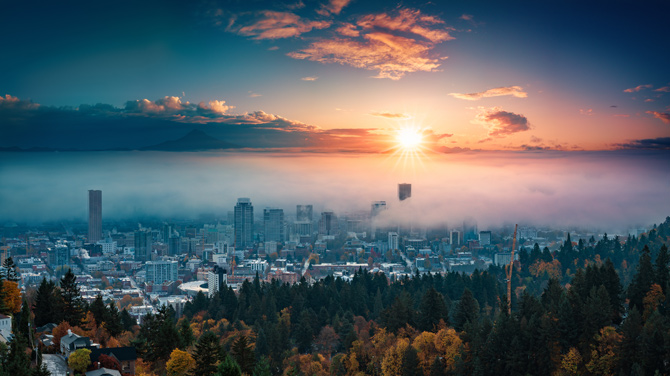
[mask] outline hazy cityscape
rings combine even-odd
[[[240,0],[38,1],[9,2],[1,7],[0,70],[0,376],[520,376],[670,375],[670,26],[668,1],[536,1]]]

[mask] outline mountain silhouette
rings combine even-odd
[[[169,141],[154,145],[141,148],[140,150],[155,151],[197,151],[212,150],[227,149],[240,148],[241,146],[220,140],[211,136],[200,130],[194,129],[184,136],[178,139]]]

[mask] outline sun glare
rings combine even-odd
[[[414,128],[407,127],[398,130],[397,139],[400,147],[404,149],[409,149],[413,150],[418,148],[422,145],[423,137],[421,130]]]

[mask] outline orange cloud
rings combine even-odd
[[[395,80],[402,78],[406,73],[421,71],[429,72],[436,71],[440,65],[439,60],[447,57],[431,56],[430,52],[436,44],[448,40],[454,39],[449,33],[450,28],[434,27],[445,22],[436,17],[424,15],[417,10],[402,9],[394,16],[385,13],[363,16],[355,24],[345,24],[336,31],[343,36],[330,39],[321,39],[311,43],[308,47],[288,54],[291,58],[304,59],[326,63],[336,63],[379,72],[376,78],[389,78]]]
[[[496,107],[488,109],[482,109],[482,111],[476,115],[476,117],[472,122],[476,124],[481,124],[488,128],[488,134],[489,138],[494,137],[503,137],[520,132],[529,130],[531,128],[529,122],[525,116],[502,110],[500,107]]]
[[[315,81],[320,77],[314,76],[309,76],[307,77],[302,77],[301,80],[306,81]]]
[[[369,115],[380,117],[382,117],[392,119],[409,119],[410,117],[411,116],[405,114],[399,113],[379,112],[371,112],[373,113],[369,113]]]
[[[653,87],[653,85],[649,84],[645,85],[639,85],[633,88],[629,88],[624,90],[624,92],[629,93],[639,92],[640,91],[644,89],[649,89]]]
[[[266,39],[277,39],[295,37],[315,29],[322,29],[330,27],[331,22],[327,21],[312,21],[306,20],[295,14],[290,12],[262,11],[260,14],[262,18],[250,25],[237,28],[231,25],[230,29],[242,35],[250,36],[257,40]]]
[[[364,36],[366,41],[361,42],[349,39],[339,39],[323,40],[312,43],[308,48],[295,52],[289,53],[288,56],[297,59],[306,59],[323,63],[337,63],[363,69],[380,71],[376,78],[389,78],[395,80],[402,78],[406,73],[421,71],[432,72],[440,66],[438,60],[427,56],[431,47],[420,44],[411,39],[384,33],[371,33]]]
[[[670,112],[647,111],[646,111],[646,113],[653,115],[656,118],[667,124],[670,124]]]
[[[342,9],[348,5],[351,0],[330,0],[328,4],[324,4],[317,12],[319,14],[325,16],[332,14],[338,15],[342,10]]]
[[[357,24],[366,29],[386,29],[390,31],[399,31],[411,33],[429,40],[433,43],[439,43],[445,41],[454,39],[447,30],[441,29],[431,29],[430,26],[437,24],[442,24],[445,22],[433,16],[421,15],[419,10],[402,9],[397,16],[391,16],[385,13],[365,16],[360,19]]]
[[[670,86],[666,86],[659,88],[654,90],[654,91],[659,92],[670,92]]]
[[[478,100],[482,98],[500,96],[511,95],[518,98],[527,98],[527,93],[523,91],[523,88],[519,86],[509,86],[507,87],[501,87],[489,89],[485,91],[481,92],[471,93],[467,94],[455,93],[448,94],[456,98],[468,100]]]

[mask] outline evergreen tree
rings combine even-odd
[[[417,351],[412,345],[408,346],[403,355],[402,358],[401,368],[399,374],[401,376],[414,376],[423,374],[417,354]]]
[[[9,351],[6,357],[3,361],[2,368],[6,375],[17,376],[30,376],[30,360],[25,350],[26,350],[27,344],[22,336],[15,336],[9,343]]]
[[[217,371],[217,362],[219,354],[221,350],[219,344],[217,336],[213,333],[208,331],[203,334],[195,345],[195,350],[193,356],[195,362],[195,366],[190,373],[194,376],[213,376]]]
[[[180,346],[184,351],[192,345],[194,341],[194,335],[189,323],[190,322],[185,317],[180,320],[179,325],[179,330]]]
[[[56,286],[53,281],[48,281],[43,278],[37,290],[33,307],[35,325],[38,327],[51,323],[60,323],[62,320],[62,311],[60,305],[60,294],[58,294]]]
[[[628,289],[629,306],[637,308],[640,313],[644,311],[643,299],[649,290],[654,280],[654,270],[651,262],[650,249],[645,245],[641,255],[640,256],[636,275],[634,276],[633,280]]]
[[[231,349],[231,353],[233,358],[237,363],[242,371],[247,374],[251,374],[253,372],[255,364],[254,353],[251,347],[248,343],[248,338],[245,336],[241,336],[234,342]]]
[[[476,323],[479,316],[479,304],[474,298],[470,289],[466,288],[463,293],[460,300],[457,305],[454,313],[453,322],[454,328],[459,331],[463,330],[464,325],[469,322]]]
[[[446,304],[441,294],[437,292],[435,288],[432,287],[423,295],[419,309],[419,314],[417,319],[418,329],[425,331],[434,331],[441,319],[448,325],[448,312]]]
[[[104,312],[103,319],[105,323],[105,327],[109,333],[113,336],[118,336],[124,330],[122,321],[121,316],[115,303],[111,301]]]
[[[120,316],[122,325],[124,330],[128,331],[132,330],[133,325],[134,326],[138,324],[137,323],[135,319],[130,315],[128,311],[125,308],[121,311]]]
[[[81,324],[85,314],[84,307],[85,309],[85,303],[81,296],[79,288],[76,281],[76,277],[72,271],[69,268],[65,275],[60,279],[60,293],[63,303],[63,310],[64,320],[68,322],[71,326],[77,326]]]
[[[670,254],[667,245],[663,244],[660,249],[659,253],[655,261],[654,270],[654,282],[658,284],[662,288],[663,292],[667,297],[668,294],[668,289],[670,281],[670,271],[668,265],[670,262]]]
[[[104,302],[101,294],[97,294],[93,302],[89,305],[89,310],[93,315],[96,321],[99,325],[106,321],[105,318],[107,309]]]
[[[272,375],[270,367],[270,363],[268,361],[266,357],[261,357],[259,361],[256,364],[252,375],[255,376],[270,376]]]
[[[241,376],[242,374],[241,368],[233,358],[227,355],[226,355],[222,361],[218,364],[217,370],[215,374],[217,376]]]

